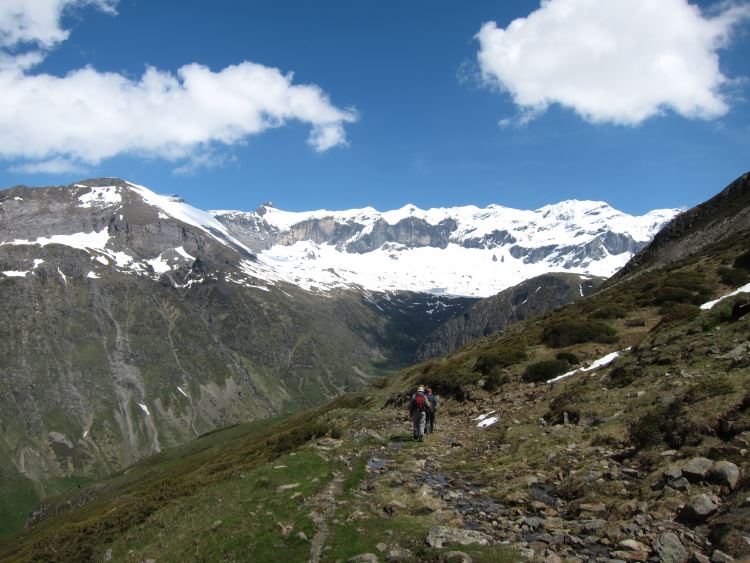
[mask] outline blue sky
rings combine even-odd
[[[385,210],[411,203],[424,207],[495,203],[520,208],[533,208],[570,198],[604,200],[625,211],[638,214],[659,207],[692,206],[708,198],[750,167],[750,32],[746,3],[722,4],[695,1],[707,23],[671,16],[688,14],[685,0],[664,0],[665,9],[633,31],[621,15],[584,12],[586,0],[554,0],[545,12],[538,1],[409,2],[337,1],[322,2],[154,0],[36,0],[51,12],[38,34],[14,39],[0,9],[0,59],[36,55],[35,64],[4,72],[14,87],[0,90],[0,107],[12,108],[12,116],[0,116],[0,186],[65,184],[85,177],[120,176],[163,193],[177,193],[199,208],[252,209],[265,200],[288,210],[374,206]],[[282,100],[295,98],[267,123],[258,126],[251,113],[239,132],[221,111],[204,117],[194,104],[170,117],[168,108],[141,112],[128,84],[139,84],[148,66],[166,83],[185,65],[203,65],[196,77],[220,86],[227,80],[253,81],[248,68],[233,79],[221,71],[249,60],[266,81],[255,92],[272,109]],[[662,27],[675,38],[674,52],[684,54],[690,69],[662,87],[638,65],[651,56],[648,31]],[[591,29],[587,17],[622,37],[638,39],[635,52],[608,51],[589,65],[575,61],[577,45],[564,46]],[[710,33],[729,18],[722,48],[703,52],[684,42],[682,24]],[[515,67],[496,58],[505,48],[536,41],[537,52],[526,52]],[[82,111],[80,121],[65,122],[80,109],[76,90],[97,93],[96,112]],[[667,95],[657,115],[643,118],[644,98]],[[122,93],[126,111],[106,107],[109,92]],[[495,50],[475,37],[485,23],[495,21],[485,37],[500,44]],[[718,54],[723,86],[717,87],[709,62]],[[502,33],[515,18],[528,18],[524,30]],[[551,9],[566,3],[582,12],[562,17]],[[44,94],[38,76],[63,94]],[[617,93],[632,88],[634,94],[617,105]],[[265,99],[266,93],[281,84],[279,98]],[[592,50],[611,43],[597,34]],[[539,38],[559,38],[563,47],[547,44]],[[89,76],[66,77],[89,66]],[[552,74],[544,70],[551,59],[558,66]],[[313,91],[296,89],[300,85],[316,85]],[[124,140],[130,119],[134,133]],[[484,67],[477,58],[481,50],[486,55]]]

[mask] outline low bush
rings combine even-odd
[[[741,255],[736,258],[734,262],[734,268],[738,268],[746,270],[750,270],[750,250]]]
[[[746,284],[750,281],[750,275],[747,270],[727,267],[721,267],[718,269],[719,277],[723,283],[734,288],[742,286]]]
[[[646,326],[647,323],[645,318],[638,317],[638,318],[627,319],[625,322],[625,326],[629,328],[642,327]]]
[[[555,357],[560,360],[566,361],[569,365],[576,365],[580,364],[580,360],[578,356],[571,352],[566,352],[562,351],[557,353]]]
[[[700,308],[696,305],[685,303],[676,303],[669,306],[663,307],[660,311],[662,324],[669,324],[678,322],[691,320],[700,314]]]
[[[599,319],[608,319],[623,318],[627,315],[627,311],[624,307],[617,305],[608,305],[600,308],[593,313],[592,317]]]
[[[568,371],[570,365],[567,361],[555,358],[550,360],[545,360],[529,365],[523,375],[523,379],[528,382],[543,382]]]
[[[707,377],[694,384],[686,393],[683,397],[683,401],[689,404],[697,402],[702,400],[729,394],[733,393],[735,389],[733,382],[725,374],[717,377]]]
[[[510,378],[507,374],[503,373],[498,370],[493,370],[485,379],[484,386],[485,391],[493,392],[509,382]]]
[[[612,385],[616,387],[625,387],[631,384],[641,375],[634,365],[625,365],[623,366],[617,366],[612,369],[609,375]]]
[[[551,347],[561,347],[588,342],[613,343],[617,341],[617,333],[615,329],[606,323],[599,321],[588,321],[584,320],[578,321],[567,320],[553,323],[544,328],[541,339],[544,344]]]
[[[506,347],[486,352],[479,355],[474,366],[474,370],[486,376],[490,374],[493,370],[500,369],[513,365],[526,359],[528,354],[522,348],[514,347]]]

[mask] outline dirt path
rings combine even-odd
[[[311,542],[309,563],[319,563],[324,545],[329,535],[328,520],[336,510],[336,496],[340,494],[342,490],[342,486],[345,476],[339,472],[330,483],[319,493],[312,500],[313,508],[309,515],[311,519],[317,527],[317,531]]]

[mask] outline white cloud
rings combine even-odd
[[[61,27],[61,19],[64,13],[76,8],[87,6],[93,6],[103,11],[114,14],[118,0],[1,0],[0,5],[0,47],[13,47],[20,44],[33,43],[45,48],[49,48],[67,39],[69,32]]]
[[[47,161],[24,163],[12,166],[9,170],[14,173],[37,174],[54,174],[77,173],[84,173],[86,169],[78,165],[63,158],[55,158]]]
[[[725,114],[729,108],[722,90],[729,81],[720,71],[718,49],[727,46],[732,29],[750,14],[750,4],[721,4],[721,11],[712,17],[707,17],[685,0],[543,0],[540,7],[525,18],[516,19],[503,29],[494,22],[485,23],[476,36],[480,44],[478,59],[484,82],[509,93],[522,112],[518,120],[502,120],[500,124],[524,123],[556,103],[574,110],[588,121],[633,125],[669,109],[685,117],[711,119]]]
[[[90,67],[75,70],[62,77],[33,71],[44,58],[44,49],[65,39],[68,32],[61,27],[60,18],[65,10],[75,6],[94,5],[103,10],[114,11],[116,0],[0,0],[0,47],[6,46],[6,53],[0,52],[0,159],[34,161],[15,166],[15,170],[53,170],[55,166],[93,164],[120,154],[131,154],[187,162],[176,169],[177,173],[186,173],[222,161],[217,152],[218,146],[242,143],[249,137],[295,120],[311,125],[308,142],[317,152],[346,145],[345,124],[358,120],[355,110],[335,107],[317,85],[293,84],[293,74],[247,61],[215,71],[196,63],[184,65],[175,72],[148,67],[140,78],[133,79],[117,73],[102,72]],[[38,49],[22,53],[10,52],[7,46],[36,43]]]

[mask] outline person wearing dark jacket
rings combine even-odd
[[[433,433],[434,431],[436,413],[437,401],[436,396],[432,393],[432,389],[428,387],[425,394],[430,404],[430,408],[426,414],[426,433]]]
[[[419,385],[416,393],[412,396],[409,407],[409,412],[413,426],[413,434],[415,440],[422,441],[424,436],[426,419],[427,413],[430,409],[430,403],[425,393],[425,389],[423,385]]]

